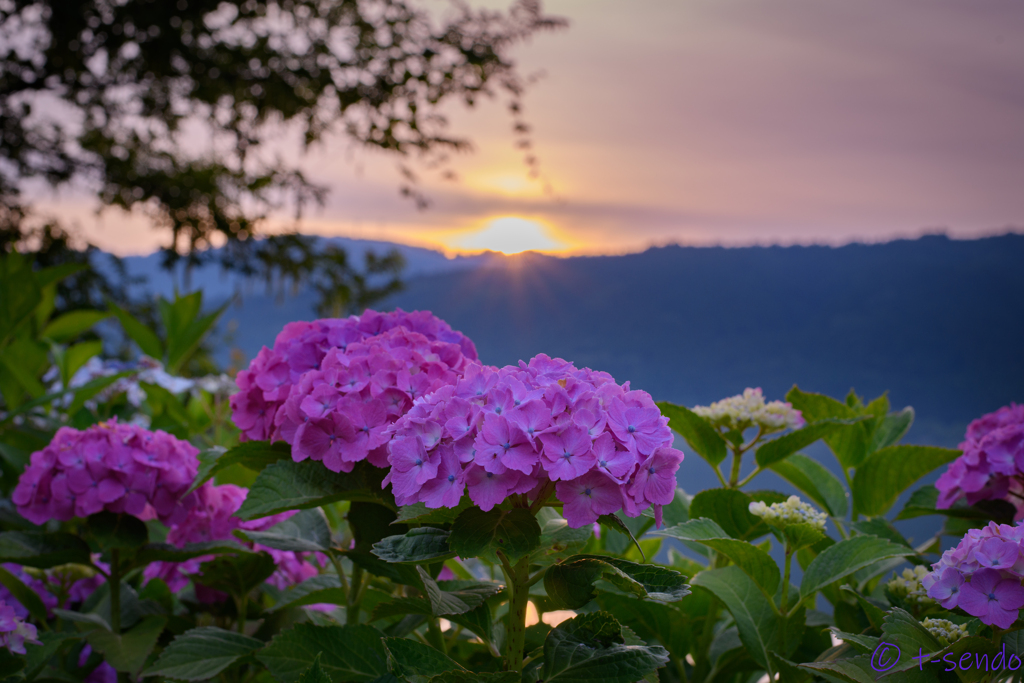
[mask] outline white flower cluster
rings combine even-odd
[[[968,635],[966,624],[957,625],[945,619],[938,619],[926,618],[921,622],[923,627],[927,630],[944,646],[951,644]]]
[[[904,569],[901,576],[893,575],[892,579],[885,585],[891,594],[911,603],[915,603],[924,606],[930,606],[936,604],[934,600],[927,596],[927,592],[922,585],[922,580],[931,572],[927,567],[918,565],[913,568]]]
[[[792,495],[785,502],[768,505],[761,501],[751,502],[748,509],[754,515],[762,518],[769,524],[778,528],[782,528],[795,524],[810,524],[824,530],[827,518],[827,514],[818,511],[810,505],[802,502],[797,496]]]
[[[723,399],[708,406],[698,406],[693,408],[693,412],[708,419],[716,426],[721,426],[739,431],[755,426],[761,427],[765,432],[771,432],[802,427],[805,423],[800,411],[793,409],[791,403],[779,401],[766,402],[760,388],[747,388],[743,394]]]

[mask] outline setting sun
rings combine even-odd
[[[547,252],[564,250],[567,245],[551,237],[546,228],[538,222],[516,217],[502,217],[490,221],[483,229],[455,242],[454,246],[459,249],[472,251],[487,250],[511,255],[529,251]]]

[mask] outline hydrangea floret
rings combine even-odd
[[[892,595],[908,603],[912,603],[924,607],[934,606],[937,602],[928,596],[922,582],[929,573],[929,569],[922,565],[904,569],[900,575],[893,574],[893,578],[885,584],[887,591]]]
[[[1024,574],[1024,559],[1021,554],[1024,540],[1024,527],[990,523],[985,528],[969,530],[956,547],[944,552],[939,562],[932,565],[932,572],[921,581],[929,597],[936,600],[943,608],[951,610],[958,607],[986,624],[1005,629],[1013,624],[1024,604],[1024,588],[1020,585]]]
[[[969,635],[966,624],[957,625],[950,621],[945,619],[925,618],[921,623],[923,627],[931,633],[939,642],[944,647],[948,646],[957,641]]]
[[[391,484],[398,505],[422,502],[429,508],[457,507],[464,493],[485,512],[512,496],[521,495],[540,504],[554,493],[570,526],[577,528],[594,523],[600,515],[622,511],[633,518],[652,505],[659,526],[662,506],[671,502],[675,494],[675,476],[684,455],[671,447],[674,437],[649,394],[618,385],[609,374],[576,367],[568,362],[541,354],[526,363],[499,369],[478,365],[470,366],[462,378],[415,402],[411,410],[391,426],[388,461],[391,467],[384,484]]]
[[[938,509],[947,509],[962,498],[972,505],[982,500],[1005,499],[1013,503],[1017,510],[1015,520],[1024,519],[1024,405],[1011,404],[974,421],[968,426],[964,441],[959,446],[964,453],[950,464],[947,470],[935,483],[940,493],[937,503]]]
[[[400,310],[385,314],[369,311],[358,317],[288,324],[279,335],[272,350],[264,347],[248,369],[239,373],[237,379],[240,390],[231,400],[234,421],[241,430],[243,440],[281,440],[293,445],[293,458],[319,460],[334,472],[350,472],[356,462],[367,460],[379,467],[386,466],[385,429],[412,406],[413,401],[457,379],[478,357],[471,341],[428,312],[406,313]]]
[[[693,412],[709,420],[714,426],[742,432],[751,427],[759,427],[764,434],[790,429],[797,429],[803,426],[805,422],[800,411],[793,408],[790,403],[781,401],[766,402],[761,388],[746,388],[742,394],[726,398],[706,406],[695,406]]]
[[[297,511],[290,511],[257,520],[243,521],[234,516],[246,498],[248,490],[231,484],[216,485],[208,481],[195,490],[195,500],[184,519],[169,530],[166,543],[182,548],[189,544],[234,539],[233,533],[237,528],[246,531],[264,531],[294,515]],[[319,570],[306,560],[310,554],[277,550],[249,542],[250,549],[256,552],[266,552],[273,557],[277,568],[266,581],[282,591],[316,575]],[[173,592],[178,592],[186,586],[193,576],[201,573],[200,566],[215,556],[205,555],[182,562],[157,561],[148,565],[143,574],[145,582],[155,578],[161,578]],[[226,598],[224,594],[196,585],[196,597],[203,602],[217,602]]]
[[[748,504],[750,513],[763,519],[770,525],[781,529],[794,524],[810,524],[823,531],[828,517],[826,513],[820,512],[810,505],[801,501],[798,496],[792,495],[784,502],[768,505],[762,501],[755,501]]]
[[[10,653],[26,655],[25,643],[39,645],[43,643],[37,639],[37,631],[35,626],[26,622],[16,614],[14,607],[0,600],[0,647],[6,648]]]
[[[85,517],[104,511],[129,514],[144,520],[156,518],[169,525],[188,513],[181,500],[194,479],[198,469],[198,450],[190,444],[162,431],[149,431],[136,425],[120,423],[113,419],[81,431],[67,427],[61,428],[47,447],[34,453],[13,492],[12,499],[22,516],[38,525],[53,519],[65,521],[77,517]]]

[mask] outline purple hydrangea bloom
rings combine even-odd
[[[972,529],[963,537],[957,546],[944,552],[939,562],[932,566],[932,572],[921,581],[928,595],[947,609],[959,607],[968,613],[981,619],[983,623],[1007,629],[1017,618],[1020,608],[1024,606],[1024,588],[1020,585],[1024,577],[1024,527],[992,523],[981,529]]]
[[[622,510],[634,517],[653,505],[658,518],[662,506],[672,501],[675,491],[675,476],[684,455],[671,447],[674,437],[649,394],[618,385],[609,374],[576,367],[566,361],[539,355],[529,362],[500,369],[471,364],[462,376],[420,399],[390,427],[388,448],[390,469],[383,483],[390,484],[399,505],[421,502],[432,508],[456,506],[465,492],[482,510],[489,510],[515,493],[534,499],[554,489],[568,523],[576,528],[594,523],[600,515]]]
[[[20,514],[37,525],[52,519],[65,521],[75,517],[84,517],[103,511],[131,514],[143,520],[157,518],[168,525],[186,514],[182,498],[194,479],[198,469],[197,448],[162,431],[149,431],[135,425],[119,423],[114,419],[81,431],[66,427],[60,429],[46,449],[32,454],[30,463],[21,476],[12,496]]]
[[[197,489],[194,503],[183,520],[172,527],[167,536],[167,542],[179,548],[188,544],[233,539],[234,530],[263,531],[294,515],[293,511],[251,521],[243,521],[233,516],[245,500],[248,490],[228,483],[218,486],[209,481]],[[267,552],[274,558],[277,568],[267,582],[282,590],[317,575],[319,570],[307,561],[310,554],[276,550],[257,544],[248,544],[252,550]],[[174,593],[187,586],[191,576],[200,573],[200,565],[212,559],[213,555],[205,555],[179,563],[158,561],[148,565],[144,572],[144,579],[161,578]],[[212,602],[223,600],[227,597],[219,592],[197,587],[196,594],[201,601]]]
[[[0,647],[4,647],[14,654],[26,654],[25,643],[43,645],[37,638],[36,627],[31,624],[24,622],[22,618],[18,617],[14,608],[0,600]]]
[[[948,508],[961,499],[972,505],[982,500],[1007,499],[1017,507],[1016,520],[1024,519],[1024,431],[1024,405],[1011,404],[974,421],[968,426],[964,442],[959,445],[963,454],[950,465],[935,484],[940,493],[937,504],[940,509]]]
[[[308,372],[320,371],[327,353],[336,349],[343,357],[352,345],[399,328],[422,337],[429,342],[439,342],[446,345],[440,349],[439,362],[457,366],[460,356],[470,360],[477,360],[476,348],[469,339],[426,311],[406,312],[399,309],[390,313],[367,311],[360,316],[289,323],[277,337],[273,349],[264,347],[246,370],[239,372],[236,379],[240,391],[231,397],[232,417],[242,433],[242,440],[283,440],[294,444],[294,431],[306,418],[295,404],[288,410],[284,409],[293,389]],[[345,388],[337,387],[340,393],[349,393],[356,387],[370,386],[372,392],[395,417],[406,409],[402,395],[424,391],[424,378],[406,368],[405,373],[385,374],[380,378],[395,388],[388,390],[366,373],[380,369],[356,362],[344,378]],[[310,393],[308,388],[300,393],[299,404]]]

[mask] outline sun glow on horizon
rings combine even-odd
[[[528,251],[547,252],[557,252],[566,250],[569,245],[559,241],[550,235],[549,230],[539,222],[512,216],[506,216],[490,220],[484,228],[464,238],[453,241],[451,246],[461,251],[491,251],[509,255],[517,254]]]

